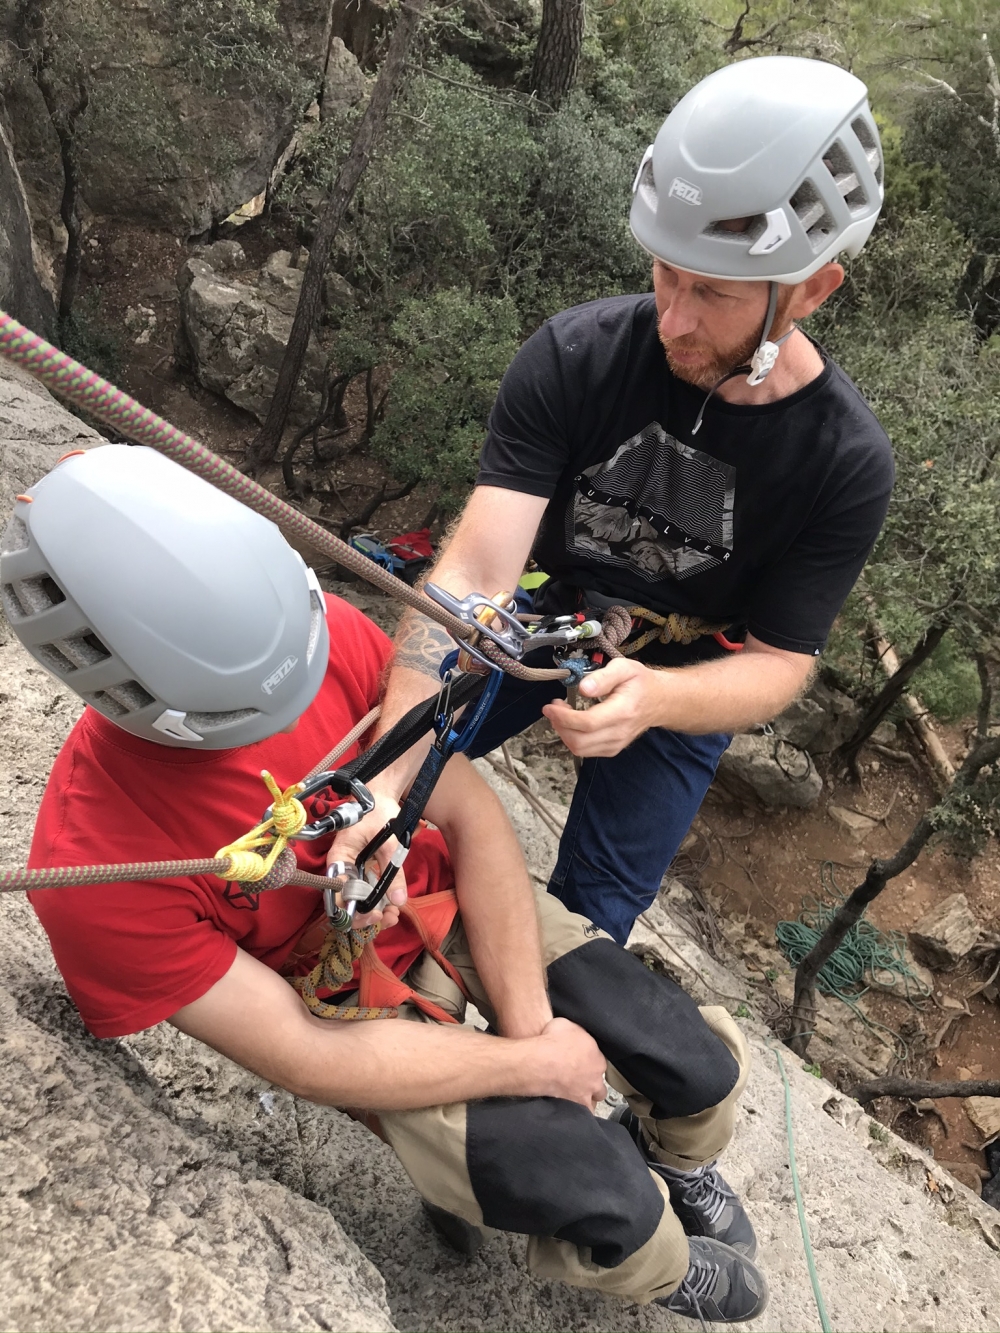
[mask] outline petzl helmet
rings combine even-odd
[[[0,541],[0,599],[9,623],[32,657],[116,725],[134,735],[173,747],[214,750],[254,743],[286,727],[309,706],[322,683],[329,655],[324,601],[317,580],[271,522],[151,449],[109,444],[65,459],[19,500]]]
[[[678,268],[711,277],[795,284],[802,281],[843,251],[856,257],[872,230],[883,200],[883,162],[878,132],[867,102],[866,85],[845,70],[826,62],[795,57],[759,57],[738,62],[712,73],[687,93],[668,116],[642,161],[634,181],[630,225],[637,242],[652,255]]]

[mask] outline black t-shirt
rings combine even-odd
[[[819,654],[836,615],[864,565],[884,519],[894,476],[891,443],[852,382],[828,356],[818,377],[790,396],[760,405],[732,405],[713,393],[697,436],[691,433],[706,394],[671,373],[658,338],[654,297],[646,294],[601,300],[571,309],[552,318],[523,345],[505,375],[491,415],[477,482],[549,499],[532,553],[541,568],[557,582],[667,612],[695,615],[725,625],[744,625],[762,642],[795,652]],[[694,652],[658,654],[659,660],[684,660],[722,652],[708,638]]]

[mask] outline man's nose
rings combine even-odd
[[[690,297],[680,292],[673,292],[669,299],[659,321],[659,333],[661,338],[668,339],[681,337],[693,332],[697,327],[698,319]]]

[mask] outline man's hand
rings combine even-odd
[[[580,757],[610,757],[616,755],[650,727],[658,725],[657,711],[663,687],[660,675],[639,663],[621,657],[583,679],[579,688],[582,697],[602,701],[588,710],[575,710],[561,699],[544,706],[542,711],[570,751]]]
[[[581,1026],[562,1018],[553,1018],[547,1023],[540,1036],[534,1039],[542,1059],[542,1068],[547,1070],[546,1080],[549,1085],[541,1095],[553,1096],[580,1103],[593,1112],[606,1095],[604,1076],[606,1061],[592,1037]]]
[[[348,864],[355,862],[364,848],[399,811],[399,802],[371,788],[376,803],[373,811],[351,828],[344,829],[335,836],[327,855],[327,863],[342,861]],[[354,923],[356,929],[381,922],[383,929],[388,929],[399,921],[399,908],[405,904],[407,897],[404,868],[399,868],[382,906],[365,915],[356,917]],[[388,863],[398,844],[395,838],[391,838],[379,848],[374,857],[374,863],[380,874]]]

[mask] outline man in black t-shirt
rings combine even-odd
[[[504,378],[489,423],[476,490],[431,578],[457,595],[513,588],[529,553],[550,578],[535,597],[544,612],[626,605],[635,618],[625,657],[584,679],[579,693],[597,706],[574,711],[558,687],[506,680],[477,744],[492,746],[544,714],[583,764],[550,890],[624,943],[636,915],[651,901],[733,734],[774,717],[801,691],[884,520],[894,475],[889,441],[852,382],[795,323],[817,309],[844,281],[839,253],[857,254],[875,223],[883,194],[881,149],[862,83],[842,70],[818,61],[768,56],[731,65],[698,84],[671,113],[640,165],[634,184],[631,227],[653,259],[653,294],[595,301],[554,316],[524,344]],[[441,629],[411,612],[403,619],[381,727],[435,688],[439,663],[453,644]],[[383,776],[382,800],[388,812],[413,775],[415,753]]]
[[[530,553],[550,580],[536,593],[536,608],[551,612],[624,605],[634,618],[625,653],[579,684],[590,709],[571,709],[561,686],[505,680],[476,742],[480,754],[544,714],[582,765],[549,891],[624,944],[637,914],[651,902],[732,736],[777,715],[801,690],[882,525],[894,476],[889,442],[853,384],[797,325],[834,293],[845,277],[837,255],[857,255],[874,225],[883,197],[881,149],[863,84],[845,71],[819,61],[770,57],[739,62],[710,76],[681,99],[642,160],[633,187],[631,230],[653,259],[653,294],[602,300],[557,314],[525,343],[506,374],[491,416],[476,489],[431,578],[458,597],[514,588]],[[439,626],[409,611],[401,623],[380,728],[438,689],[438,668],[453,644]],[[372,784],[380,807],[367,823],[338,838],[332,856],[349,858],[395,812],[422,755],[413,750]],[[688,1273],[692,1290],[713,1293],[714,1319],[739,1319],[748,1307],[729,1290],[721,1267]],[[624,1117],[638,1145],[650,1149],[638,1121]]]

